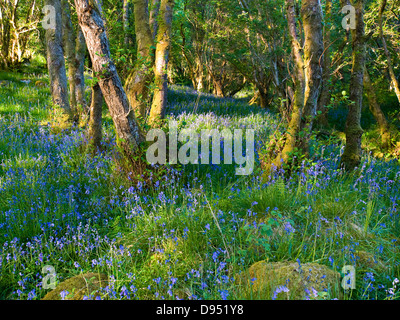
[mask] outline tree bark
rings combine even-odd
[[[130,24],[130,21],[132,6],[131,0],[123,0],[123,15],[124,35],[124,44],[126,49],[132,48],[133,44],[133,37]]]
[[[292,101],[292,112],[285,137],[283,148],[270,163],[265,166],[267,175],[270,171],[270,166],[277,168],[294,160],[294,152],[298,149],[308,154],[308,141],[315,116],[322,78],[322,69],[319,62],[323,52],[322,19],[322,10],[319,0],[302,0],[301,13],[305,40],[304,47],[304,59],[302,53],[302,47],[300,43],[296,25],[296,0],[285,0],[286,12],[294,66],[294,71],[293,78],[295,89],[294,95]],[[304,135],[300,134],[304,131]]]
[[[77,28],[76,47],[75,64],[76,68],[76,72],[74,80],[75,82],[75,93],[77,105],[81,107],[84,113],[88,112],[87,104],[85,96],[85,87],[84,70],[85,66],[86,46],[85,39],[82,31],[79,25]]]
[[[129,75],[126,81],[125,89],[130,103],[137,117],[144,119],[146,114],[146,108],[149,91],[148,87],[151,81],[151,68],[153,65],[153,38],[151,33],[149,24],[148,1],[146,0],[134,0],[135,28],[136,40],[138,47],[136,64],[134,70]]]
[[[151,0],[150,5],[149,20],[149,24],[153,39],[156,40],[156,39],[158,32],[158,19],[162,0]]]
[[[121,81],[116,70],[115,65],[110,57],[110,53],[109,42],[105,30],[103,21],[101,15],[101,7],[98,1],[94,0],[75,0],[79,23],[83,32],[93,65],[93,69],[99,81],[98,82],[108,107],[116,129],[117,137],[117,142],[126,157],[130,158],[134,157],[139,146],[144,139],[134,113],[130,106]]]
[[[88,133],[89,147],[92,151],[96,152],[96,151],[101,149],[102,131],[102,112],[103,96],[99,84],[95,84],[92,88],[92,96],[90,110],[90,116]]]
[[[77,103],[75,93],[75,89],[76,85],[75,80],[75,76],[77,72],[75,57],[76,54],[75,41],[76,36],[74,30],[71,19],[71,15],[70,8],[68,0],[61,0],[62,16],[62,20],[63,30],[62,28],[63,36],[63,45],[66,62],[69,87],[70,104],[74,114],[76,115],[78,114],[76,109]]]
[[[366,54],[365,41],[364,37],[365,35],[365,28],[363,16],[364,8],[364,0],[353,0],[351,4],[355,7],[356,13],[356,28],[351,31],[352,37],[352,56],[353,60],[351,77],[350,82],[350,94],[349,98],[350,102],[348,116],[347,116],[345,128],[346,142],[345,148],[341,160],[341,167],[348,171],[354,170],[361,163],[361,142],[363,131],[360,125],[363,93],[363,83],[365,63]]]
[[[302,56],[302,50],[299,39],[296,23],[296,5],[294,0],[287,0],[285,1],[289,35],[291,43],[292,54],[294,65],[294,82],[295,90],[293,100],[292,114],[285,137],[285,141],[283,149],[279,152],[275,158],[271,163],[274,167],[279,168],[292,157],[291,153],[295,150],[295,148],[300,130],[301,120],[305,97],[304,93],[305,83],[304,64]],[[266,168],[268,173],[270,168]]]
[[[150,113],[149,120],[150,125],[155,126],[159,125],[161,120],[165,118],[165,112],[167,101],[167,92],[168,88],[167,83],[167,71],[169,52],[171,44],[171,37],[172,19],[174,0],[161,0],[159,15],[159,22],[157,40],[155,59],[155,68],[154,72],[155,78],[155,89]]]
[[[304,54],[305,76],[306,80],[305,85],[304,102],[304,106],[300,129],[302,132],[302,136],[299,140],[299,145],[303,152],[308,154],[308,141],[311,133],[313,122],[316,116],[317,104],[320,92],[323,72],[320,61],[324,51],[323,38],[323,20],[322,9],[319,0],[302,0],[301,13],[303,23],[304,35],[305,39],[304,46]]]
[[[381,144],[383,149],[388,149],[390,146],[390,140],[391,136],[388,122],[378,103],[374,88],[371,82],[369,74],[366,68],[364,70],[364,77],[363,81],[365,90],[366,90],[366,95],[368,99],[369,107],[370,110],[378,124],[380,130],[381,140]]]
[[[263,87],[259,86],[260,87],[257,87],[259,95],[259,103],[260,107],[264,109],[267,108],[268,104],[268,96],[267,89]]]
[[[53,103],[63,109],[69,120],[73,120],[73,113],[70,106],[68,98],[68,87],[65,64],[63,47],[62,46],[62,26],[61,5],[60,0],[46,0],[46,5],[53,6],[55,9],[55,29],[48,28],[45,32],[47,49],[47,61],[50,83],[50,87]]]

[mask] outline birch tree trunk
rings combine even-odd
[[[45,32],[47,51],[47,61],[50,83],[50,87],[53,103],[61,107],[68,117],[69,121],[73,119],[73,113],[70,106],[68,98],[68,87],[65,64],[63,47],[62,46],[62,26],[61,5],[60,0],[46,0],[45,4],[54,7],[55,11],[55,29],[49,28]]]
[[[84,36],[80,26],[77,26],[76,47],[75,64],[76,68],[76,72],[74,80],[75,82],[75,93],[77,105],[81,107],[84,113],[88,112],[87,104],[85,96],[85,87],[84,70],[86,51],[86,45]]]
[[[90,116],[88,133],[89,147],[93,151],[95,152],[101,148],[102,132],[102,112],[103,96],[99,85],[97,82],[92,88],[92,96],[90,110]]]
[[[141,118],[145,118],[146,112],[146,105],[149,92],[148,87],[151,81],[151,70],[153,63],[153,39],[149,24],[148,4],[148,0],[133,0],[134,5],[135,27],[136,39],[138,47],[138,53],[136,64],[134,69],[128,77],[126,81],[125,89],[130,103],[137,117]]]
[[[126,157],[132,158],[135,154],[140,144],[144,139],[134,113],[130,106],[121,81],[116,70],[115,65],[110,57],[110,53],[109,42],[105,32],[104,24],[101,15],[101,8],[98,1],[93,0],[75,0],[75,4],[78,16],[78,20],[86,40],[87,45],[93,65],[93,69],[99,81],[98,82],[108,107],[116,129],[117,137],[117,142]]]
[[[317,105],[322,83],[322,72],[323,72],[320,61],[324,51],[323,38],[323,18],[321,5],[319,0],[302,0],[301,14],[303,23],[305,41],[304,46],[304,53],[305,75],[306,79],[305,88],[304,107],[300,130],[303,131],[303,135],[299,140],[299,145],[303,152],[308,153],[308,141],[311,133],[313,122],[316,116]]]
[[[76,116],[78,111],[76,110],[77,104],[75,93],[75,89],[76,85],[75,80],[75,76],[77,72],[75,57],[76,53],[75,46],[75,38],[76,38],[74,30],[71,19],[71,14],[69,5],[68,0],[61,0],[62,16],[62,22],[63,30],[62,28],[63,38],[63,45],[66,62],[69,87],[70,104],[73,111]]]
[[[356,13],[356,28],[351,31],[352,37],[352,58],[353,56],[352,70],[350,82],[350,94],[349,99],[350,101],[349,110],[345,126],[346,142],[345,148],[341,160],[341,166],[347,171],[352,171],[361,163],[361,142],[363,131],[360,125],[363,93],[363,83],[365,63],[366,53],[364,35],[365,37],[365,28],[363,16],[364,8],[364,0],[353,0],[351,4],[355,7]]]
[[[149,120],[150,125],[155,126],[160,125],[160,123],[165,116],[165,112],[167,101],[167,92],[168,88],[167,83],[167,71],[169,52],[171,44],[171,35],[172,19],[174,0],[161,0],[159,15],[159,24],[158,29],[156,50],[155,59],[155,68],[154,72],[155,78],[155,89],[150,113]]]

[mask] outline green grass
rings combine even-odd
[[[113,157],[114,143],[113,128],[108,120],[104,127],[104,153],[93,158],[85,152],[85,128],[55,130],[54,125],[59,113],[51,106],[48,88],[38,88],[33,85],[38,76],[32,75],[32,83],[28,85],[19,82],[19,75],[2,75],[12,82],[0,88],[0,299],[40,299],[48,292],[40,286],[43,265],[51,265],[56,269],[58,282],[82,272],[97,271],[111,275],[115,281],[103,294],[104,299],[196,299],[240,299],[245,296],[236,279],[254,263],[261,260],[315,262],[340,272],[344,265],[356,266],[357,278],[356,289],[344,294],[344,299],[385,299],[395,277],[399,278],[400,232],[398,213],[400,170],[398,161],[381,161],[365,153],[362,168],[348,176],[338,169],[341,146],[340,140],[313,141],[313,156],[288,179],[279,172],[268,182],[262,182],[258,162],[253,175],[243,177],[235,176],[233,164],[216,166],[192,165],[168,168],[165,176],[154,175],[152,186],[133,183],[118,168]],[[278,116],[246,104],[244,100],[222,99],[204,95],[196,105],[197,96],[185,88],[174,88],[169,95],[168,117],[178,120],[181,127],[202,128],[256,128],[258,141],[266,141],[272,132],[281,128]],[[196,106],[198,114],[190,114]]]

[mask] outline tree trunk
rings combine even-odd
[[[390,53],[387,47],[387,45],[383,32],[383,13],[385,9],[386,5],[386,0],[382,0],[381,3],[379,14],[379,28],[380,36],[385,54],[387,61],[388,69],[391,81],[395,91],[395,93],[400,104],[400,86],[393,69],[392,61]]]
[[[60,0],[46,0],[46,5],[53,6],[55,9],[55,29],[50,28],[46,29],[47,60],[50,83],[50,87],[53,103],[62,108],[67,115],[69,120],[73,120],[73,113],[70,106],[68,98],[68,87],[65,64],[64,55],[62,44],[62,26],[61,7]]]
[[[151,81],[151,70],[153,63],[153,38],[150,29],[149,23],[148,4],[148,0],[134,0],[135,31],[138,48],[138,54],[136,64],[132,73],[128,76],[125,87],[129,101],[137,117],[144,119],[146,114],[146,106],[149,92],[148,87]]]
[[[363,81],[365,90],[366,90],[366,95],[368,99],[369,107],[370,110],[378,124],[380,131],[382,148],[387,150],[390,146],[390,134],[389,125],[387,120],[378,103],[374,88],[371,82],[369,74],[366,68],[364,70],[364,77]]]
[[[149,24],[152,36],[155,41],[158,33],[158,20],[160,8],[162,6],[161,2],[164,0],[151,0],[150,5],[149,20]]]
[[[216,96],[221,97],[225,97],[224,88],[221,80],[217,79],[216,80],[213,76],[212,78],[211,76],[214,89],[214,92]]]
[[[319,0],[303,0],[301,9],[301,13],[303,24],[305,41],[304,46],[304,54],[305,76],[306,77],[304,99],[304,106],[300,130],[302,132],[302,136],[299,140],[299,145],[303,152],[308,154],[308,141],[311,133],[313,122],[316,116],[317,104],[320,92],[322,80],[322,69],[320,61],[324,51],[322,27],[323,26],[322,9]]]
[[[126,157],[130,158],[134,157],[139,146],[144,139],[134,113],[130,106],[121,81],[117,73],[115,65],[110,57],[110,53],[109,42],[105,32],[104,24],[101,15],[101,8],[98,2],[93,0],[75,0],[75,4],[78,16],[78,20],[86,40],[87,45],[93,65],[93,69],[99,81],[98,83],[100,87],[108,107],[116,129],[117,137],[117,142]]]
[[[365,29],[363,17],[364,5],[364,0],[353,0],[351,4],[355,7],[356,13],[356,29],[351,31],[352,37],[352,54],[353,60],[351,77],[350,82],[350,94],[349,98],[350,102],[348,115],[347,117],[345,129],[346,139],[346,145],[341,160],[341,166],[347,171],[351,171],[361,163],[361,142],[363,131],[360,125],[363,93],[363,79],[366,55],[364,33],[365,35],[364,27]]]
[[[268,94],[266,89],[261,87],[258,87],[259,97],[259,103],[261,108],[267,108],[268,104]]]
[[[84,74],[85,70],[86,45],[85,40],[85,36],[84,36],[80,26],[77,27],[76,47],[75,64],[76,68],[75,81],[75,90],[76,102],[78,106],[82,109],[84,113],[88,113],[88,109],[86,100],[85,95],[85,78]]]
[[[330,25],[332,22],[332,0],[326,0],[326,8],[324,28],[324,51],[322,60],[323,70],[321,89],[320,98],[319,96],[317,108],[320,114],[317,116],[316,121],[319,128],[328,128],[329,126],[327,115],[328,111],[327,107],[330,102],[331,94],[331,85],[330,81],[331,75],[331,69],[330,46],[331,36]]]
[[[75,93],[75,87],[76,85],[75,80],[75,76],[77,72],[75,57],[76,53],[75,42],[75,38],[76,38],[74,30],[71,19],[71,15],[70,8],[68,0],[61,0],[62,14],[62,20],[63,30],[62,28],[63,36],[63,45],[66,62],[68,78],[70,98],[70,104],[75,116],[78,114],[76,109],[77,103]]]
[[[167,92],[168,88],[167,83],[167,71],[169,52],[171,44],[171,35],[172,19],[174,0],[161,0],[161,3],[159,13],[159,22],[157,40],[155,59],[155,68],[154,72],[155,78],[155,88],[152,105],[149,118],[149,123],[152,125],[159,125],[161,120],[165,118],[165,112],[167,101]]]
[[[295,149],[296,143],[300,129],[302,112],[304,101],[305,75],[303,70],[304,66],[302,55],[302,49],[299,40],[296,24],[296,12],[295,14],[296,6],[294,0],[285,0],[289,34],[291,42],[292,54],[294,62],[295,86],[295,91],[293,99],[293,104],[292,113],[285,138],[285,143],[283,148],[272,162],[272,165],[277,168],[281,167],[283,163],[287,163],[292,156],[291,154]],[[268,168],[267,173],[270,168]]]
[[[102,112],[103,96],[99,84],[95,84],[92,88],[92,96],[90,110],[90,116],[88,133],[89,147],[93,151],[95,152],[101,148],[102,132]]]
[[[203,92],[205,91],[204,78],[204,70],[203,63],[201,58],[201,54],[197,53],[196,52],[195,62],[194,73],[194,77],[192,81],[193,83],[194,89],[199,92]]]
[[[131,9],[132,5],[131,4],[131,0],[123,0],[123,15],[124,35],[124,44],[126,49],[130,49],[133,45],[133,38],[131,29],[130,25]]]

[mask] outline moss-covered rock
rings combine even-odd
[[[258,299],[269,300],[273,297],[278,300],[285,299],[289,300],[316,299],[321,299],[325,297],[331,299],[336,298],[341,299],[341,279],[339,272],[332,270],[325,266],[315,263],[307,263],[299,265],[297,262],[277,262],[269,263],[265,261],[259,261],[251,266],[246,272],[239,277],[238,286],[239,296],[246,299]],[[284,286],[290,291],[274,294],[277,288]],[[314,296],[317,291],[319,296]]]
[[[68,300],[82,300],[86,296],[93,298],[93,299],[100,295],[98,293],[101,288],[107,286],[108,282],[108,278],[106,274],[90,273],[85,273],[73,277],[62,282],[53,290],[47,293],[42,300],[61,300],[61,292],[65,291],[68,292],[67,296],[63,299]]]

